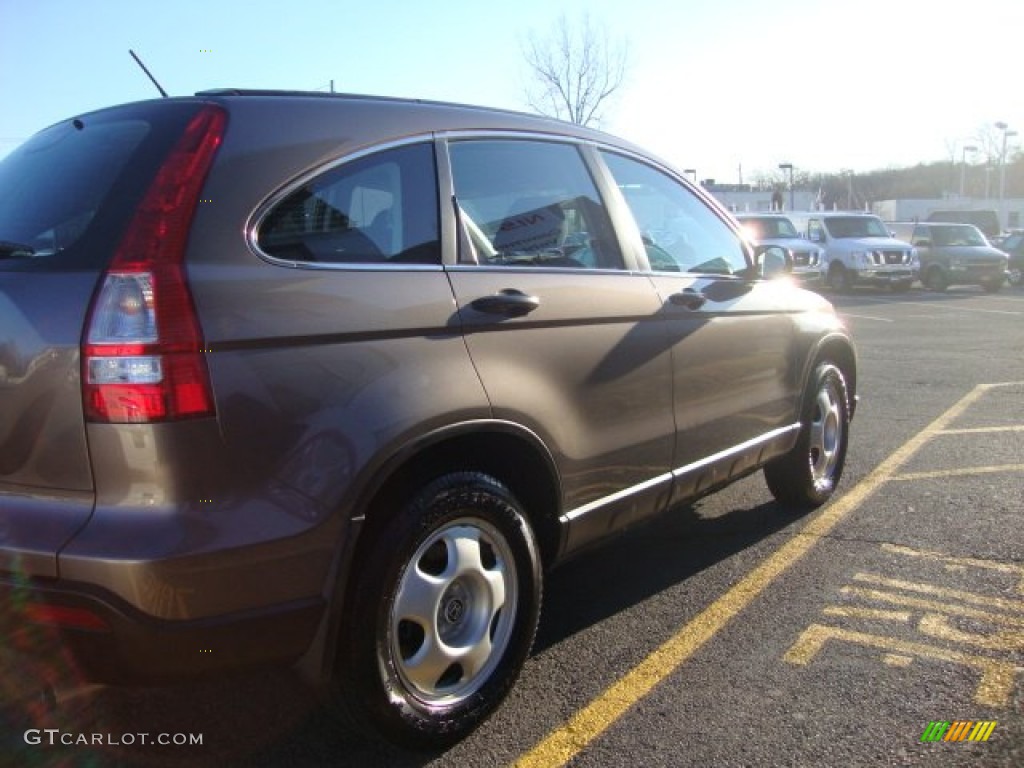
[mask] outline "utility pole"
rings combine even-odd
[[[973,153],[977,151],[977,147],[972,145],[965,145],[962,149],[962,157],[959,198],[964,198],[965,194],[966,160],[966,153],[969,152]]]
[[[999,180],[998,203],[998,213],[1000,224],[1000,228],[1004,228],[1004,219],[1005,217],[1004,210],[1007,141],[1008,137],[1017,135],[1016,131],[1009,130],[1009,125],[1005,122],[996,122],[994,126],[1003,133],[999,165],[1000,175]]]
[[[788,178],[790,203],[789,206],[790,210],[794,210],[794,199],[793,176],[793,163],[781,163],[778,167],[781,170],[788,171]]]

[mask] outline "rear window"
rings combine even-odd
[[[9,270],[103,267],[109,259],[135,202],[139,199],[188,117],[196,110],[196,104],[168,103],[142,103],[94,113],[59,123],[37,133],[0,162],[0,269]]]
[[[952,222],[970,224],[979,228],[985,235],[992,237],[998,234],[1000,230],[999,220],[996,211],[992,210],[982,209],[980,210],[942,210],[930,212],[926,220],[930,222]]]

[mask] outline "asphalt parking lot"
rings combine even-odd
[[[854,331],[860,351],[861,397],[840,494],[825,508],[803,518],[773,503],[759,474],[564,565],[547,582],[545,610],[533,655],[507,704],[472,737],[443,755],[409,755],[341,733],[286,674],[159,690],[121,691],[64,687],[55,710],[29,724],[76,735],[107,734],[114,745],[26,744],[23,722],[8,717],[0,757],[21,766],[322,765],[425,766],[788,766],[931,765],[1014,766],[1024,763],[1024,293],[1008,289],[996,295],[965,287],[941,294],[862,291],[832,298]],[[124,735],[202,734],[203,745],[153,746]],[[933,724],[947,722],[964,740],[921,741]],[[10,671],[0,695],[11,695]]]

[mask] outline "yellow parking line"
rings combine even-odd
[[[929,440],[942,431],[991,388],[1002,384],[983,384],[977,386],[924,429],[901,446],[852,489],[815,516],[790,540],[750,572],[733,587],[686,624],[672,637],[575,715],[565,724],[552,732],[516,762],[517,768],[551,768],[564,765],[584,749],[663,680],[689,659],[774,581],[780,575],[804,556],[818,541],[883,485]]]
[[[958,477],[974,476],[995,473],[1012,473],[1024,471],[1024,464],[1010,464],[1008,465],[998,465],[918,472],[893,475],[890,479],[894,481],[899,481]]]
[[[1011,425],[1007,426],[994,426],[974,428],[949,429],[942,432],[943,435],[961,435],[986,434],[1004,432],[1013,432],[1024,431],[1024,425]]]

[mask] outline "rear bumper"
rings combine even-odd
[[[0,574],[0,628],[7,639],[20,649],[45,657],[51,653],[69,654],[77,672],[90,681],[117,684],[153,684],[266,665],[293,663],[307,650],[324,612],[324,600],[312,598],[229,615],[185,621],[159,620],[139,612],[117,596],[91,587],[54,580],[16,578],[13,574]]]

